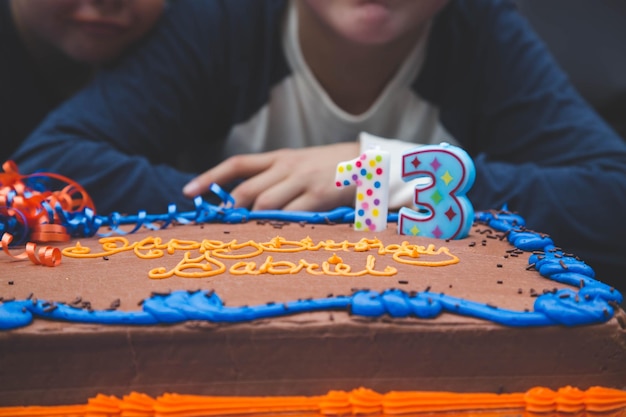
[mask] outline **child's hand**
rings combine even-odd
[[[197,177],[185,186],[183,191],[186,196],[193,197],[207,190],[212,182],[222,185],[238,180],[244,180],[230,192],[239,207],[250,207],[254,210],[266,210],[273,209],[317,211],[327,210],[340,206],[353,204],[355,190],[349,188],[340,190],[335,187],[335,171],[338,163],[358,157],[360,149],[359,143],[352,142],[299,149],[283,149],[264,153],[233,156]]]

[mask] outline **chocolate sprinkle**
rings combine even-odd
[[[49,313],[57,309],[58,308],[57,305],[50,305],[50,306],[44,309],[43,312],[45,313]]]
[[[401,284],[405,285],[409,283],[407,280],[398,280],[398,283]]]

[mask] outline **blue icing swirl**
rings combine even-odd
[[[389,316],[398,318],[413,317],[432,319],[443,313],[449,313],[486,320],[507,326],[546,326],[557,325],[572,326],[606,322],[614,315],[614,309],[611,304],[623,302],[623,296],[618,291],[595,279],[593,269],[581,261],[557,249],[550,237],[526,229],[524,219],[517,214],[506,212],[477,212],[474,219],[506,234],[510,243],[518,249],[535,252],[529,258],[529,262],[544,278],[581,288],[577,293],[569,288],[544,294],[535,300],[534,311],[520,312],[426,291],[409,293],[395,289],[380,292],[370,291],[358,291],[351,295],[293,301],[252,306],[226,307],[216,293],[200,291],[195,292],[177,291],[167,294],[154,294],[145,300],[140,311],[127,312],[116,310],[87,310],[60,303],[25,300],[6,300],[0,304],[0,330],[6,330],[26,326],[36,318],[82,323],[93,323],[111,325],[135,325],[172,324],[195,320],[223,323],[234,323],[318,311],[347,311],[354,315],[369,317]],[[149,215],[143,210],[135,216],[122,216],[116,212],[104,218],[87,209],[82,213],[58,213],[73,236],[94,236],[101,226],[109,226],[113,233],[128,234],[143,228],[160,229],[172,223],[209,222],[236,223],[254,220],[268,220],[315,223],[345,223],[354,221],[354,209],[345,206],[326,212],[253,211],[234,207],[229,194],[217,189],[226,206],[222,207],[210,205],[199,198],[195,199],[196,211],[180,214],[172,204],[165,215]],[[132,232],[124,232],[119,226],[134,224]],[[397,221],[397,213],[390,213],[387,219],[391,222]],[[16,227],[3,218],[3,228]]]
[[[145,300],[141,311],[126,312],[114,310],[85,310],[59,303],[52,309],[50,304],[42,301],[33,302],[26,300],[4,302],[0,307],[0,329],[8,330],[25,326],[35,317],[80,323],[131,325],[172,324],[195,320],[208,321],[218,323],[236,323],[316,311],[347,311],[354,315],[368,317],[381,317],[386,315],[397,318],[413,317],[432,319],[445,312],[487,320],[510,327],[560,325],[570,326],[606,322],[615,312],[602,296],[602,292],[596,292],[586,286],[587,291],[584,295],[568,289],[542,295],[535,301],[535,312],[520,312],[426,291],[413,293],[392,289],[381,292],[366,290],[358,291],[350,296],[341,296],[248,306],[229,307],[224,305],[218,295],[212,292],[200,291],[193,292],[177,291],[167,294],[156,294]]]
[[[537,234],[538,233],[517,229],[511,229],[508,235],[508,239],[511,244],[519,249],[526,251],[531,251],[544,250],[548,247],[553,246],[554,244],[551,238]]]
[[[541,312],[556,322],[563,325],[570,326],[581,325],[604,321],[603,318],[608,318],[613,316],[613,308],[602,298],[597,296],[593,297],[581,297],[575,292],[565,288],[554,293],[547,293],[537,299],[534,306],[535,311]]]

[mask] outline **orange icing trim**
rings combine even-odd
[[[181,261],[169,271],[162,267],[152,269],[148,274],[151,279],[163,279],[175,276],[186,278],[204,278],[217,275],[226,271],[226,265],[215,258],[235,260],[255,258],[266,252],[274,253],[293,253],[307,251],[349,251],[360,252],[375,251],[382,256],[390,254],[396,262],[415,266],[444,266],[459,263],[459,258],[449,252],[447,247],[436,248],[433,244],[427,246],[413,245],[407,242],[386,246],[378,239],[362,239],[357,242],[327,240],[314,243],[310,237],[297,241],[291,241],[279,236],[267,242],[250,241],[239,243],[235,239],[228,242],[213,240],[198,241],[171,239],[165,243],[158,237],[147,237],[140,241],[131,244],[125,237],[117,236],[99,239],[103,252],[91,253],[91,249],[84,247],[78,241],[74,247],[63,248],[62,254],[68,257],[81,258],[109,257],[119,253],[132,250],[139,259],[152,259],[164,256],[165,252],[172,254],[178,251],[187,251]],[[265,261],[257,267],[257,262],[245,260],[237,262],[229,268],[229,272],[234,275],[285,274],[296,274],[305,269],[308,274],[353,277],[366,275],[383,276],[391,276],[397,274],[397,269],[388,265],[382,270],[375,270],[376,258],[368,254],[365,268],[357,271],[352,271],[352,267],[344,263],[340,256],[335,253],[320,265],[301,259],[297,262],[276,260],[270,255],[266,256]],[[415,260],[423,255],[443,255],[449,258],[437,261]],[[191,257],[191,250],[197,250],[201,255],[197,257]],[[189,269],[197,269],[193,272],[185,272]]]
[[[134,392],[121,398],[99,394],[84,405],[50,406],[0,407],[0,417],[74,416],[78,417],[95,416],[122,417],[187,417],[229,415],[245,415],[281,413],[300,413],[304,415],[319,414],[332,416],[381,413],[385,415],[402,415],[419,413],[454,412],[460,416],[470,416],[472,411],[491,411],[495,417],[497,410],[520,410],[545,413],[585,411],[589,413],[614,413],[611,417],[623,416],[626,411],[626,391],[601,387],[592,387],[584,391],[567,386],[555,391],[542,387],[535,387],[523,393],[497,394],[491,393],[453,393],[449,392],[393,391],[386,394],[381,394],[366,388],[360,388],[350,391],[330,391],[324,396],[288,396],[260,397],[183,395],[166,393],[156,398]]]

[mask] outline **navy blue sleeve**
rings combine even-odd
[[[477,171],[476,182],[469,195],[476,209],[483,210],[500,207],[505,204],[525,217],[530,228],[551,234],[555,241],[566,249],[579,255],[601,273],[600,278],[610,280],[606,274],[623,273],[626,263],[626,143],[582,100],[541,42],[510,1],[456,1],[457,8],[445,10],[447,23],[435,28],[431,45],[444,50],[434,51],[420,83],[425,94],[442,108],[442,122],[473,156]]]

